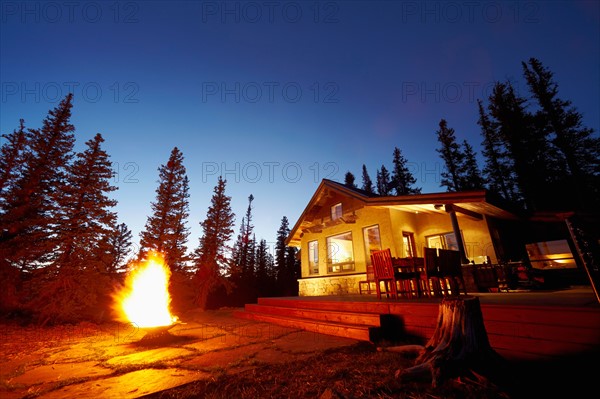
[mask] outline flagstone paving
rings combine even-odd
[[[143,340],[146,332],[131,326],[118,324],[99,326],[88,324],[80,326],[37,329],[0,325],[3,330],[0,336],[0,399],[22,398],[134,398],[169,389],[194,381],[210,378],[217,373],[235,373],[264,364],[281,363],[304,359],[318,352],[355,344],[355,340],[330,336],[249,320],[235,319],[232,315],[234,308],[219,311],[197,312],[182,318],[183,322],[177,325],[157,341]]]

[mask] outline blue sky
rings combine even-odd
[[[554,72],[562,97],[570,100],[584,116],[584,123],[598,132],[600,125],[600,9],[597,1],[476,1],[458,2],[414,1],[284,1],[280,2],[200,1],[121,1],[45,2],[1,1],[0,70],[1,91],[0,131],[5,134],[16,128],[21,117],[29,127],[38,127],[47,113],[69,90],[74,92],[73,122],[76,128],[77,150],[98,131],[106,138],[105,146],[115,164],[119,221],[127,223],[137,243],[154,199],[159,168],[175,145],[182,150],[191,183],[189,248],[196,247],[218,174],[226,178],[238,229],[250,194],[254,195],[254,220],[256,236],[272,243],[284,214],[294,224],[323,177],[341,181],[349,169],[359,181],[363,162],[373,179],[382,163],[390,170],[393,147],[400,147],[424,192],[445,191],[439,187],[441,169],[435,132],[442,117],[446,119],[460,140],[467,139],[478,151],[481,138],[477,124],[477,99],[486,99],[495,80],[512,80],[521,95],[528,95],[520,63],[534,56]]]

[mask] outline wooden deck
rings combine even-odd
[[[481,293],[469,294],[479,297],[486,330],[492,347],[506,358],[528,360],[547,359],[560,356],[600,352],[600,305],[591,288],[584,286],[558,291],[535,292]],[[258,303],[246,305],[244,310],[235,313],[236,317],[253,319],[333,335],[374,342],[383,340],[400,341],[416,338],[424,343],[433,333],[440,303],[440,298],[377,300],[376,295],[351,295],[347,296],[301,297],[259,298]]]

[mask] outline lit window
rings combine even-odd
[[[433,248],[446,249],[458,251],[459,250],[458,245],[455,234],[452,232],[448,232],[450,233],[445,233],[426,237],[428,247]]]
[[[380,228],[377,225],[364,228],[363,232],[366,254],[366,259],[367,265],[371,265],[371,254],[376,251],[382,250],[379,229]]]
[[[318,241],[310,241],[308,244],[308,252],[309,260],[308,258],[309,270],[309,274],[319,274],[319,262],[318,245]]]
[[[416,257],[416,248],[414,238],[414,234],[411,232],[402,232],[403,246],[403,256],[406,257]]]
[[[354,261],[352,236],[351,232],[347,232],[333,236],[327,238],[327,264],[329,273],[336,273],[350,271],[354,270]]]
[[[340,219],[342,216],[342,204],[340,203],[337,204],[331,207],[331,219],[334,220]]]

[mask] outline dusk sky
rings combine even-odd
[[[486,100],[495,81],[511,80],[521,95],[529,96],[520,63],[534,56],[555,74],[561,98],[570,100],[584,116],[584,125],[600,131],[600,1],[486,1],[448,2],[424,1],[286,1],[281,2],[195,1],[82,1],[54,2],[2,1],[0,39],[1,92],[0,133],[11,133],[23,117],[27,127],[35,128],[70,90],[74,93],[73,119],[78,150],[99,131],[118,173],[115,178],[118,219],[129,226],[137,243],[156,194],[159,165],[166,163],[173,146],[183,151],[190,184],[190,250],[195,249],[218,175],[224,175],[236,218],[236,235],[251,193],[255,198],[253,211],[256,237],[272,243],[284,214],[293,226],[323,177],[342,182],[346,171],[351,171],[361,184],[361,165],[365,163],[373,181],[382,163],[391,171],[393,147],[400,147],[424,193],[446,191],[439,186],[442,164],[438,156],[436,134],[440,118],[445,118],[459,140],[466,139],[479,151],[482,140],[477,122],[477,99]]]

